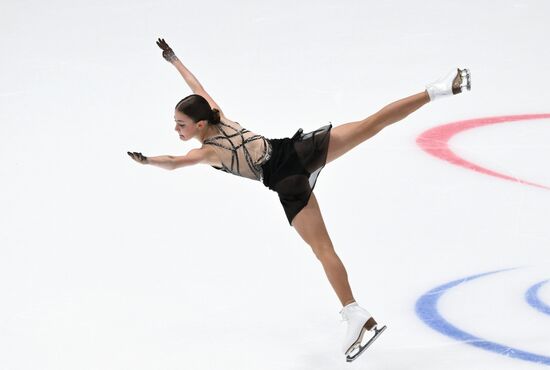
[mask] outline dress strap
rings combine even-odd
[[[291,140],[295,141],[296,140],[300,137],[303,132],[303,129],[301,128],[300,127],[296,133],[295,133],[291,139]]]

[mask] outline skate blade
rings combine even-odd
[[[462,81],[462,82],[460,86],[462,93],[462,91],[465,86],[468,91],[472,90],[471,89],[471,75],[469,69],[462,69],[464,70],[460,70],[459,69]]]
[[[367,331],[367,326],[368,320],[367,320],[361,329],[360,333],[358,337],[355,342],[351,345],[345,353],[345,355],[347,355],[353,351],[355,349],[360,346],[364,335],[368,330]]]
[[[382,333],[382,332],[386,330],[387,326],[385,325],[380,329],[375,329],[375,333],[373,337],[363,346],[361,347],[359,344],[359,351],[353,355],[347,355],[346,358],[346,362],[351,362],[355,360],[357,358],[375,341]],[[355,349],[357,347],[353,346],[351,350]]]

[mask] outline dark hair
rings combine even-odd
[[[190,117],[195,123],[201,120],[207,120],[211,124],[220,124],[220,111],[216,108],[212,109],[206,99],[200,95],[196,94],[193,94],[186,97],[178,102],[175,108],[178,111]]]

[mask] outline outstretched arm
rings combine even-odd
[[[210,104],[211,108],[215,108],[219,110],[221,116],[225,117],[222,110],[219,106],[209,95],[198,80],[183,64],[164,40],[159,38],[156,43],[163,51],[162,56],[163,54],[164,59],[171,63],[177,69],[193,92],[194,93],[203,96]]]
[[[208,163],[206,150],[202,149],[193,149],[183,156],[161,155],[162,156],[147,157],[138,152],[127,152],[128,155],[138,163],[154,165],[169,170],[173,170],[178,168],[185,167],[202,163]]]
[[[126,152],[132,159],[141,164],[147,165],[153,165],[169,170],[174,170],[173,156],[167,155],[158,156],[150,157],[145,156],[140,152]]]

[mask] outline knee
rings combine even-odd
[[[328,258],[332,258],[335,254],[335,252],[332,244],[330,243],[327,243],[319,245],[312,247],[314,253],[317,259],[321,261],[325,260]]]
[[[387,116],[383,114],[382,115],[380,111],[362,120],[363,125],[366,129],[368,137],[372,137],[386,127],[391,124],[391,120]]]

